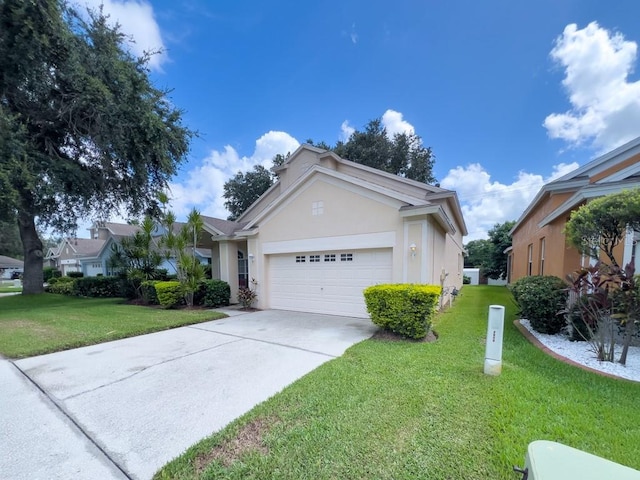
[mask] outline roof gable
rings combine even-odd
[[[423,199],[367,182],[352,176],[333,170],[318,165],[314,165],[309,169],[288,189],[274,201],[261,211],[255,218],[248,222],[245,228],[250,229],[256,226],[259,222],[284,203],[298,191],[310,183],[312,178],[319,175],[345,182],[348,184],[355,185],[368,191],[394,200],[400,204],[411,205],[427,205],[431,203]]]
[[[246,228],[252,228],[257,222],[259,218],[264,218],[266,210],[271,211],[273,207],[280,204],[283,197],[290,194],[289,189],[298,188],[301,180],[306,179],[312,171],[324,173],[346,179],[350,182],[365,185],[372,191],[385,192],[390,197],[400,199],[409,205],[425,205],[430,203],[431,199],[444,199],[448,202],[461,229],[466,235],[466,227],[462,214],[460,205],[455,192],[409,179],[344,159],[332,152],[308,145],[301,145],[282,165],[273,169],[278,176],[278,181],[240,216],[239,220],[246,223]]]

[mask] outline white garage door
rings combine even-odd
[[[363,294],[365,288],[372,285],[391,282],[392,274],[392,249],[372,249],[370,250],[351,250],[271,255],[269,262],[269,274],[270,308],[278,309],[361,317],[367,317]]]

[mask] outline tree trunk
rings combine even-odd
[[[37,294],[44,292],[43,279],[43,244],[39,237],[36,229],[34,216],[27,213],[21,212],[18,217],[18,224],[24,252],[23,294]]]
[[[626,319],[625,330],[625,335],[624,339],[622,352],[619,360],[619,364],[626,365],[627,354],[628,352],[632,337],[635,333],[635,323],[634,318],[629,317]]]

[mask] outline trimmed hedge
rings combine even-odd
[[[50,279],[54,278],[58,278],[62,275],[60,270],[59,270],[54,267],[44,267],[43,270],[43,279],[45,283],[48,283]]]
[[[73,287],[75,279],[68,277],[59,277],[55,278],[52,278],[45,290],[49,293],[69,295],[73,295]]]
[[[568,294],[568,285],[559,278],[554,276],[527,276],[519,279],[510,287],[515,300],[519,307],[522,317],[530,321],[532,328],[538,332],[549,334],[557,334],[566,326],[566,320],[564,315]]]
[[[384,329],[408,338],[419,339],[424,338],[428,333],[431,327],[431,319],[437,305],[442,290],[440,286],[434,285],[402,284],[374,285],[365,289],[364,294],[367,310],[374,324]]]
[[[88,297],[93,297],[110,298],[123,296],[122,280],[116,277],[95,276],[97,277],[86,277],[76,278],[73,284],[73,295]]]
[[[230,300],[231,292],[229,284],[224,281],[215,279],[213,280],[206,280],[200,283],[198,293],[202,295],[199,302],[195,302],[196,304],[211,308],[213,307],[226,306],[230,304]]]
[[[163,308],[167,309],[172,308],[180,304],[183,300],[183,290],[179,281],[161,281],[156,283],[155,284],[155,289],[159,303]]]

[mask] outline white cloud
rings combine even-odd
[[[570,164],[562,163],[554,166],[551,174],[546,179],[541,175],[521,171],[515,181],[508,185],[496,181],[492,182],[490,174],[478,163],[471,164],[465,167],[459,166],[450,170],[440,184],[444,188],[455,190],[458,194],[469,233],[464,242],[487,237],[487,232],[496,224],[511,220],[517,220],[527,206],[535,196],[543,184],[560,177],[577,168],[578,164],[574,162]]]
[[[567,25],[562,35],[557,38],[550,55],[553,60],[564,69],[565,76],[562,82],[568,95],[572,108],[564,113],[553,113],[546,117],[544,124],[550,137],[565,140],[571,146],[578,146],[590,142],[601,152],[608,151],[640,135],[640,81],[629,82],[628,77],[633,71],[637,55],[637,43],[625,40],[623,34],[611,32],[599,26],[597,22],[593,22],[582,29],[578,29],[576,24]]]
[[[341,141],[346,142],[355,131],[355,128],[350,125],[348,121],[349,120],[346,120],[342,122],[341,127],[341,132],[340,137],[339,137]]]
[[[403,114],[388,108],[383,115],[381,120],[384,127],[386,128],[388,137],[392,138],[394,134],[400,133],[415,134],[415,128],[408,122],[403,119]]]
[[[133,43],[128,44],[134,55],[141,56],[146,52],[162,51],[160,53],[152,56],[149,62],[149,67],[154,70],[160,70],[162,64],[168,60],[168,56],[166,52],[159,26],[155,18],[152,5],[144,0],[77,0],[76,4],[82,8],[87,7],[97,11],[102,4],[104,13],[109,16],[113,24],[118,23],[121,27],[122,32],[133,39]]]
[[[352,25],[352,29],[350,35],[351,40],[354,45],[357,44],[359,37],[357,33],[356,32],[356,26],[354,22]]]
[[[228,145],[222,151],[214,150],[202,161],[201,165],[189,171],[186,180],[182,182],[175,182],[170,184],[171,207],[178,218],[184,218],[193,207],[197,208],[202,214],[219,218],[227,218],[229,213],[224,206],[223,189],[224,183],[239,171],[245,172],[252,169],[256,165],[262,165],[267,168],[271,167],[273,157],[277,154],[285,154],[293,151],[299,146],[299,142],[287,133],[278,131],[270,131],[256,140],[255,149],[251,156],[240,156],[234,148]]]

